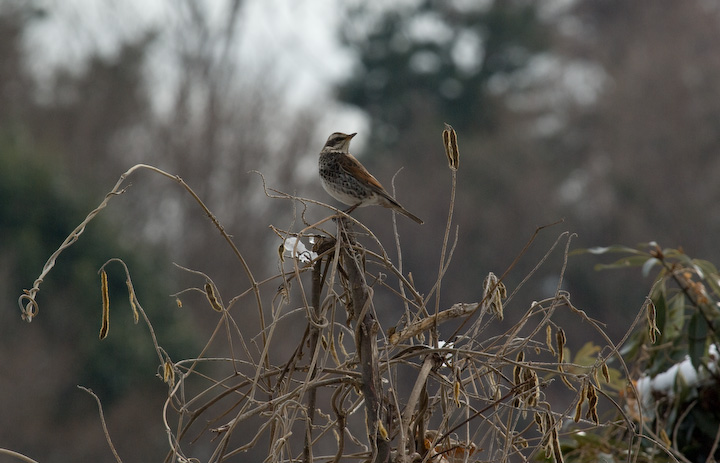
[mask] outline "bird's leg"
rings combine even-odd
[[[352,212],[360,205],[360,203],[354,204],[356,205],[351,206],[342,212],[349,215]],[[338,214],[337,216],[338,218],[342,218],[342,215]],[[333,219],[333,221],[336,221],[336,219]]]
[[[347,209],[344,211],[342,211],[346,214],[349,214],[355,210],[360,204],[361,203],[357,203],[357,204],[351,206]]]
[[[342,212],[349,215],[352,212],[361,204],[359,203],[356,204],[351,206]],[[343,215],[338,214],[338,218],[343,220],[343,222],[345,218],[341,216]],[[336,219],[333,219],[333,221],[336,221]]]

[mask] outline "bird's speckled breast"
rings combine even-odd
[[[362,202],[361,206],[379,204],[371,198],[378,198],[371,189],[363,185],[341,168],[338,159],[345,153],[335,152],[325,152],[320,154],[319,161],[319,172],[323,187],[327,193],[337,200],[344,204],[352,206]]]

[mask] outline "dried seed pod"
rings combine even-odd
[[[601,371],[606,383],[610,383],[610,379],[609,368],[608,368],[606,363],[604,361],[601,366]]]
[[[108,279],[107,274],[104,269],[100,271],[101,279],[102,308],[102,316],[101,329],[99,335],[99,337],[101,340],[106,338],[108,334],[109,330],[109,300]]]
[[[563,329],[559,328],[556,334],[558,360],[559,364],[564,362],[564,346],[566,341],[566,337]]]
[[[648,299],[647,302],[646,316],[648,324],[648,332],[651,343],[656,343],[656,335],[661,333],[656,324],[656,308],[652,300]]]
[[[454,171],[457,171],[459,164],[459,150],[457,140],[457,134],[450,124],[445,123],[445,128],[442,133],[444,145],[449,167]]]
[[[168,360],[167,359],[164,363],[163,379],[165,383],[167,383],[171,385],[174,385],[175,376],[175,372],[173,368],[173,363]]]
[[[591,419],[597,424],[599,424],[599,419],[597,409],[598,398],[596,393],[595,388],[592,384],[588,383],[586,391],[586,395],[588,402],[588,410],[586,414],[586,418]]]
[[[552,340],[552,329],[551,325],[548,324],[546,327],[546,344],[553,356],[556,356],[557,354],[553,345]]]
[[[206,296],[211,306],[214,310],[222,313],[223,309],[216,296],[214,286],[209,283],[205,283],[204,288]]]

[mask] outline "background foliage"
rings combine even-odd
[[[216,323],[199,310],[178,309],[170,294],[190,286],[188,275],[170,266],[170,260],[207,273],[226,292],[238,287],[238,264],[223,248],[207,245],[216,232],[192,202],[175,188],[139,177],[111,211],[89,228],[83,245],[69,250],[42,291],[44,312],[30,327],[21,324],[15,302],[19,289],[29,287],[46,257],[131,164],[147,161],[183,177],[211,207],[264,277],[276,273],[277,236],[256,223],[277,223],[295,212],[289,201],[264,201],[260,179],[246,172],[259,169],[272,187],[324,199],[314,176],[316,153],[329,132],[355,128],[337,126],[332,95],[304,104],[288,104],[286,96],[299,76],[274,67],[272,61],[239,60],[233,50],[258,44],[241,42],[251,2],[227,2],[219,23],[201,2],[177,2],[168,20],[124,38],[114,53],[90,46],[87,56],[39,73],[28,39],[37,26],[56,20],[59,9],[51,3],[4,1],[0,6],[0,248],[2,394],[0,408],[10,419],[0,422],[0,442],[36,457],[64,455],[67,461],[104,458],[107,454],[92,405],[74,386],[80,382],[102,394],[110,424],[126,458],[163,454],[164,436],[152,441],[134,423],[143,415],[148,426],[160,430],[151,395],[139,392],[157,369],[142,330],[121,315],[112,323],[118,338],[96,341],[100,298],[96,271],[108,258],[121,256],[137,274],[137,289],[164,342],[181,357]],[[448,200],[437,173],[444,169],[438,137],[443,121],[456,125],[463,139],[463,156],[456,202],[459,248],[464,256],[448,267],[441,304],[475,299],[486,272],[507,268],[536,227],[564,218],[563,228],[578,233],[577,247],[655,241],[716,263],[720,260],[714,240],[720,221],[715,206],[718,196],[719,35],[717,7],[712,2],[664,0],[641,6],[627,0],[579,0],[564,6],[542,6],[523,1],[491,2],[480,10],[461,2],[411,2],[398,9],[338,7],[340,39],[356,62],[351,74],[336,86],[336,99],[359,107],[369,119],[366,143],[355,152],[386,186],[401,166],[395,184],[400,202],[427,222],[419,231],[399,222],[406,250],[404,261],[418,287],[430,287],[439,250],[429,244],[444,228]],[[612,340],[621,339],[653,282],[642,274],[626,271],[596,273],[596,256],[571,256],[563,281],[575,306],[604,323]],[[528,300],[553,296],[562,260],[555,255],[516,296]],[[555,239],[543,233],[506,279],[508,287],[517,286]],[[363,209],[357,215],[385,244],[393,240],[387,214]],[[568,344],[576,349],[587,341],[586,331],[567,330]],[[160,55],[174,70],[172,79],[152,74]],[[41,442],[23,431],[29,421],[40,435],[52,436]],[[84,23],[76,23],[78,35],[90,34]],[[153,99],[163,94],[162,109]]]

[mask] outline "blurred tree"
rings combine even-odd
[[[162,426],[157,409],[146,406],[154,396],[156,405],[162,401],[166,386],[154,376],[159,363],[145,326],[133,326],[124,274],[118,264],[109,265],[111,304],[111,335],[103,341],[98,340],[101,306],[97,269],[109,258],[120,257],[128,264],[140,303],[146,309],[159,338],[172,358],[186,357],[197,349],[192,326],[181,318],[170,294],[168,271],[159,267],[161,252],[146,246],[123,244],[118,223],[107,216],[97,218],[87,228],[80,242],[63,253],[42,287],[39,298],[42,313],[30,326],[21,321],[16,301],[20,290],[32,284],[50,255],[102,197],[85,188],[93,183],[90,173],[102,171],[99,158],[83,172],[89,176],[85,182],[71,181],[66,169],[73,164],[63,154],[73,152],[84,135],[99,137],[85,148],[102,150],[103,137],[113,138],[107,125],[88,127],[86,133],[78,138],[61,136],[74,132],[69,122],[89,99],[80,84],[86,76],[66,77],[67,88],[76,88],[75,109],[65,112],[37,103],[35,82],[24,66],[22,39],[25,29],[41,16],[27,8],[9,5],[0,10],[0,171],[0,306],[0,363],[2,371],[0,405],[3,417],[0,428],[3,444],[37,458],[56,461],[103,460],[108,454],[92,399],[74,387],[79,384],[92,388],[102,398],[109,423],[126,429],[118,433],[130,436],[120,445],[125,456],[164,456]],[[153,428],[158,439],[136,439],[124,414],[132,414],[135,425],[142,423],[143,433]],[[108,110],[85,115],[88,122],[107,113],[115,125],[118,113]],[[104,78],[117,78],[120,70],[108,71]],[[94,85],[103,85],[95,73]],[[102,107],[98,100],[93,107]]]
[[[61,157],[69,172],[89,180],[98,192],[108,189],[116,181],[117,177],[134,163],[133,158],[128,151],[128,142],[142,132],[142,127],[152,120],[152,104],[144,74],[144,62],[156,34],[152,31],[147,31],[140,36],[120,44],[119,49],[115,54],[108,56],[96,53],[88,57],[86,64],[77,69],[61,68],[55,72],[48,100],[35,113],[32,128],[43,132],[35,134]]]
[[[291,202],[268,201],[251,169],[261,170],[272,184],[293,192],[298,158],[306,153],[314,135],[314,113],[283,106],[282,79],[273,79],[270,64],[260,70],[239,67],[237,52],[241,1],[227,2],[226,24],[218,29],[207,6],[193,1],[173,2],[170,21],[120,40],[114,53],[91,47],[87,59],[50,70],[40,89],[26,65],[28,57],[24,36],[35,20],[51,20],[55,7],[36,12],[33,2],[0,2],[0,206],[0,266],[2,307],[15,308],[18,291],[31,285],[47,258],[129,167],[138,162],[151,163],[183,177],[199,194],[237,240],[247,258],[265,264],[276,256],[277,236],[254,223],[291,220]],[[228,296],[244,290],[245,278],[239,275],[239,264],[224,245],[208,246],[208,236],[218,237],[209,220],[189,197],[170,181],[146,181],[144,176],[90,224],[78,243],[64,252],[40,291],[41,315],[29,326],[22,324],[18,310],[0,311],[0,363],[9,374],[0,375],[3,423],[0,427],[0,440],[34,457],[53,456],[54,461],[98,461],[108,454],[92,401],[73,387],[79,383],[94,389],[103,401],[108,421],[124,458],[140,461],[153,460],[165,443],[158,408],[165,385],[153,378],[158,363],[145,327],[132,325],[124,277],[118,264],[110,264],[111,325],[109,338],[99,343],[100,290],[97,270],[108,258],[121,257],[128,264],[140,302],[150,315],[160,341],[174,359],[195,353],[193,336],[203,329],[205,312],[183,310],[196,321],[191,328],[177,317],[177,309],[168,294],[186,287],[186,274],[170,267],[164,251],[171,251],[175,261],[210,274]],[[149,59],[167,60],[171,68],[165,76],[150,75]],[[160,89],[150,86],[151,79],[161,77]],[[154,92],[163,93],[163,107]]]
[[[540,159],[532,149],[525,115],[511,111],[506,98],[514,95],[515,75],[520,74],[551,42],[552,28],[538,18],[537,3],[524,1],[496,2],[423,1],[379,9],[373,4],[364,5],[348,16],[341,30],[343,41],[357,53],[359,62],[354,73],[338,90],[339,98],[360,107],[370,115],[373,129],[366,152],[371,156],[365,161],[371,171],[378,172],[381,182],[402,166],[412,166],[412,170],[402,172],[396,183],[399,199],[407,209],[427,220],[422,229],[405,237],[405,244],[419,253],[404,256],[416,279],[431,287],[435,277],[433,266],[427,266],[440,254],[428,240],[433,236],[440,236],[445,225],[449,195],[445,171],[445,157],[440,136],[445,121],[457,128],[461,155],[455,224],[459,225],[463,262],[456,259],[444,286],[445,293],[460,299],[475,299],[481,282],[489,270],[501,274],[537,226],[553,222],[560,218],[554,211],[540,206],[541,198],[537,191],[547,191],[548,176],[539,169]],[[539,253],[521,263],[510,280],[517,282],[536,264]]]
[[[612,85],[607,86],[599,103],[576,113],[566,131],[557,136],[563,159],[583,157],[580,166],[588,175],[586,185],[570,202],[580,223],[596,236],[615,234],[614,241],[631,243],[651,238],[669,245],[682,245],[691,253],[706,256],[711,260],[720,260],[714,236],[720,225],[720,216],[715,205],[720,194],[720,187],[714,179],[720,174],[720,133],[717,122],[720,118],[720,8],[708,2],[692,1],[681,4],[670,1],[656,2],[644,9],[633,2],[584,0],[578,3],[573,13],[588,33],[564,42],[564,49],[576,56],[592,56],[606,72]]]
[[[547,33],[537,18],[534,3],[524,1],[471,3],[467,2],[425,0],[407,5],[389,7],[378,14],[374,4],[364,4],[351,11],[341,32],[343,42],[359,54],[359,62],[352,76],[340,86],[338,98],[363,108],[371,116],[375,138],[384,143],[395,142],[422,121],[422,113],[430,112],[439,120],[451,120],[457,129],[463,131],[491,131],[498,123],[497,102],[490,92],[488,84],[493,77],[511,73],[523,67],[534,54],[544,49],[547,44]]]
[[[711,261],[720,260],[715,237],[720,229],[720,217],[716,205],[720,192],[716,179],[720,174],[720,133],[717,122],[720,118],[720,11],[716,4],[700,1],[683,2],[661,1],[641,7],[635,2],[582,0],[566,13],[564,20],[575,24],[581,32],[557,35],[555,47],[573,60],[593,60],[608,76],[596,104],[574,107],[563,130],[543,141],[543,150],[554,153],[557,164],[573,167],[559,182],[555,200],[574,230],[578,232],[580,246],[588,246],[655,241],[665,246],[685,248],[691,255],[701,255]],[[641,301],[634,284],[640,276],[628,275],[628,280],[594,272],[589,264],[597,262],[583,256],[569,274],[568,283],[575,294],[582,295],[583,303],[595,305],[602,316],[630,317],[628,297]]]
[[[157,402],[161,401],[165,386],[154,376],[159,363],[145,326],[132,324],[124,273],[118,264],[110,264],[111,324],[110,336],[102,342],[98,340],[101,305],[97,269],[112,256],[122,258],[129,267],[140,302],[147,311],[158,336],[172,358],[184,358],[197,349],[193,329],[179,315],[172,299],[167,270],[159,268],[159,252],[123,245],[113,222],[99,217],[87,228],[80,242],[62,254],[53,272],[45,280],[39,298],[42,313],[31,326],[23,326],[15,300],[20,289],[31,285],[47,258],[93,207],[96,199],[80,193],[76,185],[71,185],[59,164],[40,154],[43,150],[23,137],[21,127],[16,131],[1,131],[0,141],[0,272],[3,276],[0,293],[4,310],[0,315],[0,362],[7,366],[0,399],[5,419],[0,426],[0,433],[19,450],[24,450],[42,460],[38,450],[45,449],[51,456],[73,441],[67,434],[54,432],[59,426],[74,430],[83,421],[94,430],[99,424],[89,398],[75,388],[77,383],[92,388],[103,400],[109,420],[113,421],[119,404],[139,390],[154,391]],[[70,457],[101,455],[106,451],[99,436],[97,444],[76,447],[79,453],[67,452]],[[156,410],[146,409],[153,417],[140,418],[160,425]],[[159,448],[160,440],[143,442],[142,449]],[[28,427],[35,429],[33,433],[23,432]],[[30,410],[22,403],[34,403]]]
[[[112,257],[122,258],[129,267],[138,296],[154,322],[158,322],[157,333],[170,347],[170,356],[188,355],[193,344],[191,330],[176,318],[174,301],[167,296],[170,292],[167,275],[157,269],[158,253],[150,249],[137,250],[124,245],[112,220],[97,219],[83,232],[81,245],[71,247],[61,255],[56,268],[42,286],[40,306],[46,307],[38,321],[48,339],[76,349],[75,367],[80,377],[90,381],[109,403],[142,378],[147,381],[149,371],[155,371],[158,359],[151,356],[153,348],[144,329],[122,322],[123,312],[130,309],[124,275],[119,266],[109,265],[107,269],[110,276],[115,335],[100,343],[97,338],[99,328],[100,304],[98,268]],[[4,271],[8,273],[4,296],[11,301],[18,288],[28,287],[38,274],[47,258],[95,206],[93,197],[88,197],[71,187],[61,167],[44,157],[38,157],[39,147],[34,147],[13,133],[1,132],[0,137],[0,197],[5,198],[0,205],[0,232]],[[20,335],[8,329],[5,323],[3,337]],[[19,314],[7,312],[4,316],[18,318]],[[125,312],[126,322],[132,318],[129,312]]]
[[[30,93],[33,87],[32,77],[25,70],[22,53],[22,42],[23,32],[28,23],[37,18],[38,14],[29,8],[21,8],[13,3],[7,3],[4,8],[0,8],[0,56],[4,59],[0,61],[0,111],[0,127],[10,127],[19,119],[27,116],[27,104],[31,102]]]
[[[537,226],[565,218],[562,229],[579,233],[579,247],[656,240],[720,261],[713,234],[720,224],[714,205],[718,196],[718,157],[713,155],[720,147],[718,130],[720,81],[718,7],[700,0],[681,4],[666,1],[645,9],[632,2],[583,0],[552,11],[538,11],[543,5],[527,2],[482,2],[482,6],[467,6],[467,2],[433,2],[428,0],[377,12],[368,6],[348,18],[343,28],[344,40],[358,53],[360,63],[352,77],[339,89],[339,97],[368,111],[374,123],[365,163],[382,181],[403,165],[413,167],[398,177],[398,197],[407,208],[427,220],[423,230],[404,237],[412,249],[428,249],[429,228],[441,227],[446,210],[441,170],[445,162],[439,135],[444,121],[458,127],[461,156],[456,218],[466,261],[451,265],[445,290],[459,297],[475,297],[469,290],[487,271],[504,269]],[[598,275],[591,270],[594,262],[586,256],[571,259],[571,270],[565,280],[579,305],[602,320],[627,320],[644,299],[638,276]],[[556,234],[546,230],[507,280],[511,288],[529,271]],[[432,281],[432,273],[420,272],[429,256],[404,256],[418,281]],[[533,295],[554,292],[558,275],[542,273],[536,282],[545,281],[545,288],[528,288]]]

